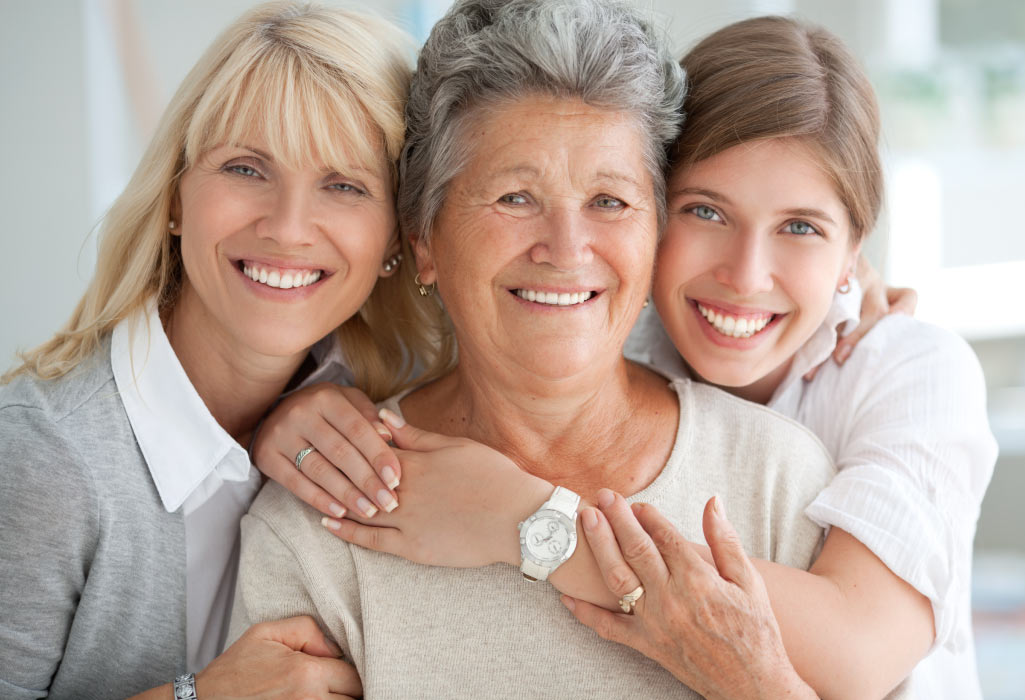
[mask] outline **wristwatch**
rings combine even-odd
[[[552,495],[539,509],[518,525],[522,560],[520,570],[525,578],[532,581],[544,581],[557,567],[570,558],[575,549],[577,540],[576,524],[577,512],[580,496],[569,489],[557,486]]]

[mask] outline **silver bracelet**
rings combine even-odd
[[[174,696],[175,700],[198,700],[195,688],[195,675],[191,673],[177,676],[174,681]]]

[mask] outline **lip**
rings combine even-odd
[[[272,301],[288,303],[304,300],[317,292],[324,281],[334,273],[307,261],[251,257],[247,257],[228,260],[230,265],[245,286],[260,298]],[[243,263],[250,265],[255,264],[287,270],[305,269],[322,271],[321,277],[315,282],[307,286],[287,289],[276,288],[254,281],[245,275],[242,268]]]
[[[512,299],[524,307],[536,312],[549,313],[570,311],[584,309],[592,305],[597,299],[603,295],[604,290],[583,286],[559,286],[541,285],[535,286],[521,285],[523,286],[507,287],[506,290]],[[593,296],[585,301],[570,305],[563,305],[541,303],[530,301],[519,296],[516,292],[518,290],[528,290],[536,292],[560,294],[572,294],[593,293]]]
[[[739,318],[759,318],[771,313],[775,316],[763,329],[753,336],[746,338],[738,338],[726,336],[718,332],[707,319],[703,316],[698,308],[699,299],[687,298],[687,302],[691,309],[696,322],[704,334],[711,342],[720,347],[739,350],[751,350],[756,348],[764,342],[784,319],[788,317],[790,313],[780,313],[765,309],[756,309],[741,307],[718,302],[713,303],[700,300],[701,305],[718,311],[722,311]]]

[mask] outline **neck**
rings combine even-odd
[[[258,422],[285,388],[305,357],[305,352],[292,357],[272,357],[260,354],[233,339],[217,321],[209,315],[187,283],[178,302],[163,321],[171,345],[190,381],[214,418],[241,445],[246,448]]]
[[[583,480],[609,481],[601,475],[616,471],[624,459],[611,456],[636,454],[630,444],[647,444],[651,435],[636,423],[652,410],[672,413],[670,420],[675,424],[674,399],[664,379],[618,356],[611,362],[562,379],[546,379],[532,372],[486,362],[476,362],[475,358],[461,355],[459,365],[451,374],[407,398],[402,407],[411,422],[441,433],[471,438],[503,452],[530,473],[565,484]]]

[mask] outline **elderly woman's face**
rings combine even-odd
[[[467,167],[454,179],[435,225],[429,246],[417,245],[422,280],[435,281],[455,327],[463,361],[473,355],[489,366],[517,366],[544,377],[563,378],[616,360],[648,293],[657,235],[657,222],[652,179],[643,162],[643,135],[633,115],[599,110],[578,101],[540,97],[522,100],[484,112],[466,131],[473,150]]]

